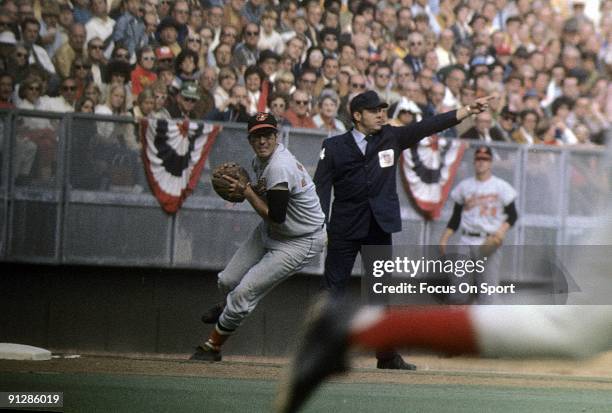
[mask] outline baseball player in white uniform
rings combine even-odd
[[[225,296],[225,305],[218,307],[219,312],[213,317],[216,323],[207,340],[197,348],[191,360],[221,361],[221,346],[255,308],[259,301],[279,283],[301,269],[324,249],[326,238],[323,214],[313,181],[304,167],[277,139],[277,122],[272,114],[260,112],[251,117],[248,123],[249,142],[256,155],[252,166],[258,181],[265,182],[266,195],[260,196],[248,185],[242,186],[238,180],[226,177],[233,185],[232,192],[241,193],[262,218],[260,225],[254,229],[248,239],[235,253],[226,267],[218,276],[218,286]]]
[[[517,194],[514,188],[508,183],[492,174],[492,165],[493,157],[491,149],[486,146],[479,146],[475,152],[474,158],[475,176],[463,180],[451,191],[451,198],[455,203],[452,216],[440,241],[440,247],[443,253],[446,252],[448,241],[455,231],[460,230],[460,244],[466,248],[460,248],[458,252],[474,257],[482,255],[480,248],[485,242],[492,246],[491,253],[487,258],[485,279],[480,280],[492,286],[498,285],[501,266],[501,253],[494,248],[501,246],[508,230],[513,226],[517,219],[515,201]],[[479,297],[479,304],[491,303],[492,296],[483,295]],[[451,280],[458,283],[460,279]]]

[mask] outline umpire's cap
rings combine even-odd
[[[374,91],[370,90],[362,93],[356,96],[351,100],[350,104],[350,108],[351,114],[357,111],[360,111],[364,109],[372,109],[387,108],[389,105],[385,102],[380,100],[378,94]]]
[[[255,133],[259,134],[264,133],[271,131],[277,131],[277,122],[274,116],[270,113],[263,112],[259,112],[249,118],[248,123],[248,132],[250,136]]]

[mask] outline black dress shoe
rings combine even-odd
[[[409,370],[414,371],[418,369],[415,364],[406,363],[400,355],[396,354],[395,356],[389,359],[385,360],[377,360],[377,369],[386,369]]]

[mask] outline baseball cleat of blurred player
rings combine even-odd
[[[300,345],[288,369],[288,376],[279,390],[275,404],[276,411],[280,413],[296,412],[302,406],[317,387],[329,376],[348,371],[348,363],[347,352],[349,345],[348,341],[349,323],[352,313],[342,301],[332,299],[329,294],[323,293],[310,311],[310,315],[305,324],[302,338],[298,341]]]

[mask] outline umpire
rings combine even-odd
[[[343,134],[326,139],[323,143],[314,179],[327,224],[328,244],[324,278],[324,287],[334,294],[345,292],[357,254],[363,245],[392,245],[392,233],[401,231],[399,200],[396,189],[396,167],[401,151],[415,146],[421,139],[454,126],[471,115],[485,111],[492,96],[476,99],[473,105],[433,116],[416,123],[400,127],[385,125],[387,103],[381,101],[376,91],[368,91],[355,96],[349,105],[354,128]],[[377,352],[377,367],[385,369],[400,369],[415,370],[416,366],[406,363],[396,351]],[[331,192],[333,188],[334,200],[330,215]]]

